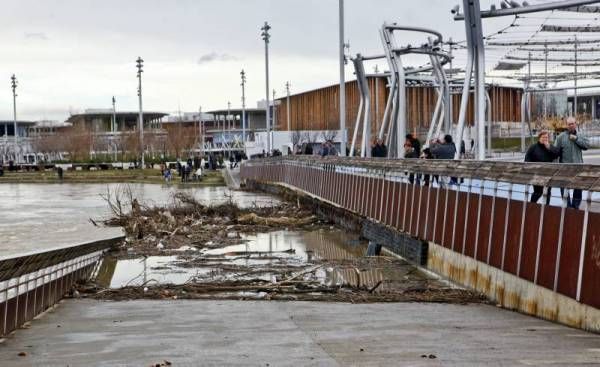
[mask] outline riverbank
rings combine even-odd
[[[51,171],[5,172],[0,179],[0,183],[59,183],[63,182],[68,183],[145,183],[164,184],[165,182],[159,170],[151,169],[137,170],[139,169],[123,170],[112,169],[114,170],[94,170],[64,171],[63,180],[59,179],[56,171]],[[220,171],[206,171],[201,181],[190,181],[185,183],[185,185],[205,186],[224,186],[225,182]],[[181,184],[179,176],[174,176],[170,183],[175,184]]]
[[[113,214],[104,224],[124,228],[127,238],[120,249],[106,256],[95,280],[78,288],[78,296],[100,300],[173,299],[293,300],[360,303],[413,301],[455,303],[485,303],[486,299],[476,292],[450,286],[424,273],[403,259],[386,256],[367,256],[367,242],[361,239],[359,233],[351,233],[314,214],[311,208],[295,203],[282,201],[275,205],[240,207],[233,200],[220,204],[202,204],[186,193],[176,193],[169,205],[146,205],[126,191],[105,196]]]

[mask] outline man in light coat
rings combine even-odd
[[[560,154],[559,159],[559,163],[579,164],[583,163],[582,151],[589,149],[590,145],[587,138],[578,134],[577,129],[577,120],[573,117],[569,117],[567,120],[567,130],[566,130],[559,134],[554,143],[555,147],[559,149]],[[573,198],[567,197],[567,203],[568,207],[578,209],[582,199],[582,191],[574,188],[573,193]]]

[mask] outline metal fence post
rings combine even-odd
[[[553,289],[556,293],[557,290],[559,277],[560,266],[560,262],[562,250],[563,234],[564,227],[565,213],[567,205],[567,199],[569,195],[569,189],[565,187],[562,193],[562,201],[560,221],[559,228],[559,234],[557,250],[555,268],[554,280],[553,285]]]
[[[504,270],[505,259],[507,240],[508,235],[507,230],[508,232],[508,227],[510,207],[510,203],[512,199],[512,195],[513,183],[509,183],[508,195],[507,200],[505,218],[504,228],[503,235],[503,241],[501,257],[501,270]]]
[[[579,303],[581,299],[581,294],[583,279],[583,275],[585,256],[587,237],[587,230],[589,217],[589,213],[591,205],[592,195],[591,191],[587,191],[586,205],[584,214],[582,239],[580,247],[580,254],[578,270],[577,289],[576,295],[576,299]]]
[[[537,284],[538,275],[540,258],[541,246],[542,237],[543,229],[543,225],[545,210],[546,203],[548,192],[548,188],[544,186],[543,191],[540,219],[539,223],[538,232],[537,247],[536,252],[535,271],[534,280],[534,284]]]
[[[409,183],[412,187],[411,201],[410,216],[408,229],[407,233],[411,233],[414,213],[415,189],[416,190],[415,178],[413,175],[413,181],[411,184],[409,178]]]
[[[469,184],[468,186],[467,197],[465,215],[464,223],[463,232],[462,254],[464,255],[466,251],[467,228],[468,226],[467,225],[469,217],[470,205],[470,199],[472,192],[472,178],[469,178]]]
[[[477,260],[479,241],[479,234],[481,217],[482,201],[484,190],[485,184],[485,180],[480,180],[480,187],[478,201],[477,218],[476,229],[476,233],[474,255],[474,259]]]
[[[430,179],[429,183],[427,186],[427,192],[426,211],[425,215],[424,232],[424,239],[428,238],[427,237],[427,234],[429,219],[430,195],[431,197],[431,188],[433,184],[431,178]]]
[[[444,217],[442,225],[442,231],[441,244],[443,247],[445,240],[446,222],[447,222],[445,218],[448,211],[448,204],[449,188],[450,184],[445,184],[445,194],[444,213]]]
[[[524,189],[524,193],[522,210],[522,214],[520,232],[519,246],[518,253],[517,265],[517,269],[516,273],[517,277],[520,277],[520,273],[522,256],[524,236],[525,224],[526,211],[527,207],[529,192],[529,186],[530,185],[526,184]]]
[[[498,181],[494,181],[494,185],[492,202],[492,206],[490,220],[490,225],[488,242],[487,255],[486,263],[489,265],[490,263],[491,251],[492,237],[493,229],[495,214],[495,206],[497,195],[498,185]]]
[[[454,211],[453,222],[452,233],[451,244],[451,248],[454,252],[455,248],[455,243],[456,227],[457,223],[458,205],[460,194],[460,184],[461,178],[457,178],[457,181],[455,191],[455,200]]]

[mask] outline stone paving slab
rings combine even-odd
[[[231,301],[159,301],[145,300],[121,302],[82,300],[66,300],[55,310],[34,321],[29,329],[20,330],[0,344],[0,366],[149,366],[167,360],[174,366],[220,366],[224,365],[255,366],[516,366],[600,366],[600,336],[486,305],[456,305],[423,303],[353,304],[305,302]]]

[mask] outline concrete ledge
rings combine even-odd
[[[428,247],[428,259],[427,268],[458,283],[472,288],[484,294],[502,307],[519,311],[531,315],[570,326],[594,332],[600,333],[600,310],[578,302],[573,299],[557,293],[511,274],[431,242]]]
[[[369,220],[365,220],[362,227],[361,234],[364,238],[384,246],[394,253],[415,264],[423,266],[427,264],[428,252],[428,243],[424,241],[414,238],[406,234],[379,223],[373,222]]]

